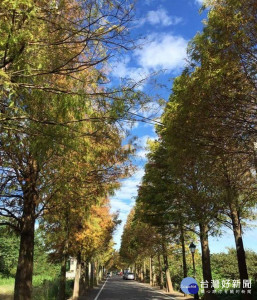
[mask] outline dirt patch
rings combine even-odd
[[[0,288],[0,300],[12,300],[13,298],[13,285],[1,285]]]
[[[11,294],[7,295],[9,294],[2,294],[2,292],[0,292],[0,300],[13,300],[13,296]]]

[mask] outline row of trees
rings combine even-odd
[[[106,253],[111,252],[111,235],[117,223],[117,217],[109,212],[108,196],[118,187],[118,179],[128,175],[131,169],[129,158],[132,151],[130,146],[121,146],[124,135],[122,125],[124,121],[134,122],[131,113],[142,107],[148,100],[142,92],[134,90],[137,85],[132,82],[126,82],[121,86],[114,87],[110,82],[108,71],[108,61],[121,51],[133,48],[135,44],[129,38],[127,27],[132,17],[133,1],[125,0],[91,0],[85,1],[79,0],[63,1],[51,0],[3,0],[0,5],[0,30],[1,34],[0,51],[0,218],[0,225],[11,227],[20,237],[19,257],[15,281],[14,300],[24,300],[31,299],[35,229],[37,223],[44,233],[44,237],[51,259],[62,262],[62,276],[59,299],[64,299],[65,273],[65,265],[69,256],[77,257],[78,264],[74,290],[74,299],[79,295],[79,280],[82,261],[94,260],[99,266],[107,261]]]
[[[50,232],[46,232],[43,225],[36,229],[35,234],[33,262],[33,280],[32,299],[61,299],[66,299],[72,296],[75,300],[79,295],[85,294],[103,278],[106,273],[106,269],[112,266],[113,251],[113,243],[111,239],[111,232],[116,224],[112,220],[110,214],[107,218],[103,211],[103,216],[98,218],[91,216],[95,221],[93,226],[88,222],[87,228],[82,229],[76,233],[76,237],[65,241],[68,245],[65,255],[63,253],[63,245],[65,236],[60,232],[56,233],[54,229],[49,239]],[[11,291],[14,276],[16,272],[19,253],[19,246],[20,240],[19,236],[8,227],[0,226],[0,276],[1,284],[8,285]],[[83,236],[88,240],[82,242],[78,236]],[[90,234],[90,241],[85,236]],[[103,210],[98,208],[98,212]],[[57,235],[55,238],[53,234]],[[74,274],[76,277],[74,281]]]
[[[130,212],[127,220],[122,237],[122,241],[120,251],[120,260],[134,271],[137,279],[144,282],[148,282],[152,285],[158,285],[162,288],[165,287],[167,291],[172,292],[174,287],[171,278],[173,274],[170,273],[170,263],[169,259],[171,254],[180,257],[181,251],[180,252],[179,242],[172,232],[168,230],[168,226],[162,226],[159,228],[150,224],[137,215],[137,207]],[[183,264],[177,264],[175,273],[177,278],[187,277],[187,269],[186,264],[181,268]],[[178,279],[174,284],[178,285]],[[171,243],[173,246],[172,250],[170,247]],[[175,259],[172,265],[176,264]]]
[[[235,240],[239,274],[243,290],[243,280],[249,279],[243,242],[243,232],[245,221],[255,217],[256,199],[256,68],[257,59],[256,46],[257,41],[256,28],[256,1],[215,0],[206,2],[209,7],[208,19],[202,33],[197,34],[188,47],[189,63],[180,76],[174,80],[172,93],[161,118],[162,125],[157,126],[158,140],[150,144],[150,149],[143,179],[138,191],[135,212],[134,222],[142,221],[154,228],[164,241],[163,245],[170,245],[170,239],[178,238],[181,242],[184,270],[186,276],[185,251],[185,232],[193,232],[199,236],[201,247],[203,280],[208,282],[205,292],[205,299],[217,299],[213,291],[211,265],[208,236],[220,234],[224,225],[232,230]],[[133,239],[140,240],[136,230],[132,233]],[[123,243],[125,242],[128,228],[124,228]],[[251,299],[244,289],[243,299]],[[122,248],[128,253],[125,243]]]
[[[135,274],[138,281],[149,283],[154,286],[158,286],[172,292],[180,289],[181,280],[188,276],[195,277],[202,293],[203,273],[201,259],[201,254],[197,248],[194,254],[195,270],[191,252],[189,246],[193,240],[196,244],[196,237],[193,231],[184,230],[183,235],[171,225],[169,231],[168,225],[160,227],[153,225],[145,220],[144,221],[135,214],[135,208],[130,213],[126,224],[124,230],[118,263],[119,268],[125,269],[129,267]],[[238,282],[239,277],[238,273],[237,256],[236,249],[230,248],[225,252],[213,254],[210,257],[213,281],[216,289],[216,293],[220,295],[220,299],[227,298],[224,294],[222,282],[229,280],[233,289],[233,281]],[[252,295],[256,296],[257,265],[256,262],[257,252],[246,250],[246,260],[249,277],[252,281]],[[220,283],[215,285],[215,281]]]

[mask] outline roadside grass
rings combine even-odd
[[[40,300],[53,300],[57,299],[59,286],[59,279],[57,278],[52,278],[51,276],[43,275],[37,275],[33,277],[33,290],[32,294],[33,299]],[[12,300],[13,296],[14,286],[14,278],[12,277],[6,278],[8,277],[2,277],[0,274],[0,300]],[[68,299],[72,294],[73,287],[74,281],[72,280],[67,280],[66,285],[66,295]]]
[[[14,283],[14,278],[12,277],[4,277],[0,275],[0,286],[5,285],[12,285],[13,287]]]
[[[2,277],[0,274],[0,300],[8,300],[12,298],[14,287],[14,278],[10,277]]]
[[[38,285],[33,284],[33,299],[42,300],[53,300],[57,299],[58,295],[59,283],[59,279],[53,279],[49,280],[45,279],[42,282],[42,278],[41,278],[36,281]],[[66,283],[66,297],[69,298],[72,294],[74,281],[72,280],[67,280]]]

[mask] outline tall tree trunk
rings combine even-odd
[[[97,264],[94,260],[93,265],[93,286],[97,286]]]
[[[135,280],[139,279],[136,277],[138,277],[137,274],[137,265],[135,262],[134,266],[135,270],[134,272]]]
[[[152,257],[151,255],[149,261],[149,265],[150,279],[150,284],[152,287],[153,283],[153,277],[152,262]]]
[[[208,283],[206,288],[204,290],[205,292],[204,299],[209,300],[213,300],[217,299],[216,295],[212,293],[214,289],[215,288],[211,287],[212,276],[211,272],[210,255],[208,240],[208,225],[204,224],[205,223],[201,223],[199,224],[200,230],[201,249],[202,251],[202,263],[203,277],[204,281]]]
[[[156,286],[156,274],[155,267],[154,264],[152,268],[153,270],[153,286]]]
[[[15,279],[14,300],[28,300],[32,299],[32,283],[33,267],[34,245],[35,223],[35,212],[37,200],[37,194],[35,184],[30,183],[26,187],[24,191],[24,197],[23,212],[21,224],[20,243],[19,255],[17,269]],[[33,182],[33,176],[28,178],[28,181]]]
[[[238,215],[238,212],[235,205],[231,202],[230,205],[230,210],[233,229],[234,236],[235,240],[237,257],[239,274],[240,278],[241,285],[241,289],[245,290],[245,294],[243,294],[243,298],[246,299],[252,299],[251,295],[247,294],[248,289],[243,287],[243,281],[249,279],[248,274],[246,262],[246,257],[243,243],[242,232],[241,223],[240,219]]]
[[[89,264],[91,263],[87,262],[86,263],[85,274],[85,278],[86,288],[89,289],[90,287],[90,269]]]
[[[80,286],[81,270],[81,253],[79,252],[77,256],[77,262],[76,269],[75,278],[74,282],[73,295],[72,299],[77,300],[80,295]]]
[[[187,276],[187,271],[186,254],[185,246],[184,231],[182,221],[180,220],[181,224],[180,222],[181,239],[182,254],[183,260],[183,275],[185,279]]]
[[[65,300],[65,295],[66,279],[66,268],[67,258],[66,254],[64,254],[62,260],[61,265],[61,269],[60,280],[59,287],[58,300]]]
[[[167,249],[166,248],[164,236],[162,238],[162,241],[163,239],[162,244],[163,256],[164,266],[166,278],[166,287],[168,292],[173,292],[173,287],[172,283],[169,269],[169,265],[167,253]]]
[[[91,269],[90,276],[90,288],[93,288],[94,286],[94,262],[92,262],[94,261],[90,262],[90,271]]]
[[[143,282],[146,282],[146,263],[144,258],[143,263],[143,274],[144,272],[143,278]]]
[[[97,286],[99,282],[99,274],[100,270],[99,269],[99,264],[97,260],[95,263],[95,268],[96,272],[95,277],[95,282]]]
[[[103,278],[103,268],[100,264],[99,269],[99,280],[100,282]]]
[[[173,292],[173,287],[170,274],[169,267],[168,258],[166,253],[164,253],[163,256],[164,264],[166,279],[166,285],[167,285],[166,287],[168,292]]]
[[[140,281],[143,282],[144,280],[144,274],[142,265],[141,263],[140,270]]]
[[[61,272],[59,288],[59,300],[65,300],[66,281],[66,265],[68,257],[69,239],[69,214],[67,209],[65,212],[65,226],[66,240],[64,241],[64,245],[62,257]]]
[[[160,289],[164,288],[163,287],[163,283],[164,281],[162,267],[160,254],[158,254],[158,258],[159,270],[159,281]]]

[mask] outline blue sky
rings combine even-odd
[[[119,80],[124,77],[137,81],[147,77],[154,72],[162,72],[154,78],[160,84],[166,87],[159,88],[149,84],[149,82],[142,85],[141,89],[149,93],[154,97],[161,97],[167,100],[170,94],[172,85],[172,79],[179,75],[186,62],[186,49],[188,41],[193,38],[195,34],[203,28],[202,20],[206,18],[206,11],[200,14],[199,11],[203,1],[199,0],[138,0],[136,7],[136,17],[131,28],[131,33],[134,38],[142,37],[139,48],[130,52],[124,54],[118,58],[117,62],[113,64],[111,71],[114,80]],[[111,203],[112,211],[120,210],[120,218],[123,222],[121,226],[117,229],[114,239],[117,250],[120,245],[120,239],[127,216],[134,204],[138,186],[144,173],[144,165],[146,161],[146,145],[148,139],[154,139],[156,136],[153,125],[142,123],[135,123],[131,130],[131,134],[137,136],[139,148],[135,162],[137,166],[137,170],[133,176],[123,181],[121,187],[111,199]],[[226,247],[234,247],[235,244],[232,232],[226,230],[221,238],[210,238],[210,249],[212,253],[222,251],[226,251]],[[246,249],[251,249],[257,251],[257,228],[251,230],[247,230],[244,235],[244,241]],[[154,115],[160,115],[162,110],[153,102],[149,106]],[[150,112],[144,111],[140,111],[141,115],[148,116]]]

